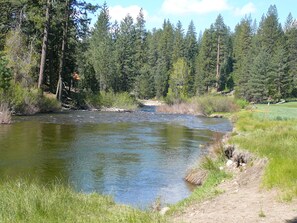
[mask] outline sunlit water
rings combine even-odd
[[[189,186],[183,179],[188,168],[206,151],[199,146],[210,142],[215,136],[216,132],[223,133],[232,129],[231,124],[226,119],[218,119],[198,118],[193,116],[181,115],[158,114],[154,112],[154,107],[146,107],[134,113],[121,113],[78,111],[23,117],[15,117],[13,125],[0,126],[0,178],[33,178],[42,183],[54,182],[58,180],[66,184],[70,184],[75,190],[85,192],[97,192],[113,196],[116,202],[127,204],[143,208],[148,207],[159,197],[163,203],[174,203],[188,196],[191,190]]]

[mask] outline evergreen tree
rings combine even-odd
[[[105,91],[110,90],[111,86],[111,80],[113,77],[111,71],[111,58],[113,57],[112,52],[111,26],[110,22],[109,11],[106,2],[102,7],[102,8],[100,13],[91,38],[90,45],[91,64],[92,64],[96,73],[96,77],[100,85],[100,90]]]
[[[220,15],[219,14],[214,24],[214,38],[216,41],[216,48],[215,46],[217,56],[216,61],[216,87],[217,91],[222,90],[224,90],[230,74],[232,70],[232,62],[231,60],[232,48],[230,40],[230,33],[229,29],[225,24],[222,16]]]
[[[172,56],[172,62],[174,63],[181,58],[185,56],[184,36],[184,31],[182,27],[182,25],[180,21],[178,21],[177,26],[174,31],[174,42]]]
[[[292,89],[291,86],[292,83],[291,78],[288,72],[288,58],[287,51],[284,46],[284,44],[281,44],[277,46],[276,51],[272,58],[272,63],[274,67],[272,67],[271,81],[275,82],[274,83],[272,90],[271,88],[269,94],[270,95],[275,99],[279,100],[279,99],[288,97],[289,94]]]
[[[297,23],[296,19],[292,19],[292,16],[289,15],[286,24],[286,30],[285,34],[286,38],[286,45],[287,49],[288,61],[289,71],[288,71],[291,82],[292,96],[297,97],[297,56],[296,58],[297,52]]]
[[[195,28],[193,21],[191,21],[189,25],[188,30],[186,34],[185,41],[185,55],[186,61],[189,67],[189,73],[188,77],[186,81],[187,91],[189,96],[194,96],[195,94],[195,68],[196,64],[195,64],[198,53],[198,46]]]
[[[261,50],[259,54],[254,58],[253,65],[252,65],[250,73],[251,77],[249,78],[248,87],[248,100],[258,103],[269,98],[269,88],[268,84],[271,78],[270,77],[271,72],[270,61],[270,56],[265,50]]]
[[[248,89],[247,85],[249,78],[249,73],[252,55],[251,54],[252,42],[253,34],[251,22],[252,22],[250,18],[245,18],[235,27],[234,42],[233,46],[234,64],[234,69],[233,76],[236,87],[236,94],[240,97],[246,98],[247,97],[246,93]]]
[[[195,83],[196,93],[199,95],[209,92],[216,84],[216,55],[216,51],[213,50],[214,42],[214,40],[216,40],[214,33],[215,31],[213,26],[211,26],[211,28],[204,31],[201,42],[199,53],[197,59],[196,68]]]
[[[166,96],[166,95],[168,91],[168,85],[169,73],[172,66],[172,55],[174,40],[174,31],[172,25],[169,21],[164,21],[162,33],[161,32],[160,38],[158,42],[158,59],[156,65],[155,81],[156,95],[158,97]]]
[[[257,35],[258,40],[259,48],[260,49],[265,51],[271,55],[275,53],[277,45],[279,44],[281,40],[283,35],[283,31],[282,30],[281,25],[278,21],[278,16],[277,9],[275,5],[271,5],[268,10],[266,16],[263,16],[260,23]]]
[[[135,65],[136,47],[135,49],[136,36],[135,27],[133,22],[133,18],[128,14],[121,23],[119,33],[116,42],[115,50],[116,54],[116,61],[117,73],[119,80],[119,91],[125,91],[129,92],[133,90],[134,83],[138,72]]]

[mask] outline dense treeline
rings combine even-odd
[[[258,26],[250,17],[243,18],[232,33],[229,28],[224,22],[223,17],[219,15],[214,23],[198,38],[192,21],[186,32],[179,21],[175,26],[165,19],[162,29],[146,30],[142,11],[140,11],[136,23],[128,14],[120,24],[111,24],[107,6],[104,4],[92,34],[88,40],[91,47],[88,49],[89,60],[95,71],[95,77],[101,90],[124,91],[132,92],[141,98],[160,97],[169,97],[180,99],[196,95],[200,95],[214,91],[219,92],[223,91],[227,92],[235,89],[236,95],[251,101],[258,102],[265,100],[278,100],[285,98],[297,96],[296,65],[297,23],[290,13],[283,29],[279,22],[276,6],[270,6],[267,13],[263,16]]]
[[[55,93],[60,100],[71,97],[71,87],[75,86],[76,95],[80,97],[87,95],[97,95],[103,92],[127,92],[139,98],[166,97],[171,101],[182,100],[189,97],[214,92],[228,92],[235,90],[236,96],[250,101],[259,102],[269,100],[278,100],[297,96],[297,23],[290,13],[283,28],[279,22],[276,5],[270,6],[267,13],[263,15],[259,25],[249,17],[243,18],[235,28],[233,33],[225,23],[223,18],[220,14],[211,26],[198,36],[193,21],[185,31],[180,21],[175,25],[168,20],[164,21],[162,28],[149,31],[145,27],[145,21],[142,9],[135,21],[129,14],[122,21],[112,23],[106,3],[101,6],[97,22],[90,31],[88,13],[97,10],[97,6],[87,4],[83,1],[73,0],[54,1],[50,0],[24,0],[20,1],[12,0],[2,0],[0,4],[1,14],[0,27],[1,31],[0,40],[1,59],[0,64],[0,87],[4,93],[16,83],[25,88],[37,87],[43,90]]]

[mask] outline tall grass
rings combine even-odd
[[[290,116],[290,114],[294,114],[297,110],[293,111],[285,106],[280,106],[275,110],[271,109],[269,115],[265,115],[265,111],[259,110],[252,112],[242,112],[238,114],[238,120],[235,126],[236,129],[240,134],[232,138],[232,142],[237,144],[242,148],[246,149],[269,159],[268,165],[264,174],[263,185],[269,188],[275,187],[280,189],[282,193],[281,197],[287,200],[291,200],[292,198],[297,197],[297,154],[296,150],[297,140],[297,116]],[[290,118],[288,121],[285,117]],[[259,105],[258,109],[262,107]]]
[[[235,99],[232,97],[225,96],[219,95],[206,95],[198,97],[194,97],[190,99],[186,102],[179,103],[177,104],[160,106],[157,110],[160,112],[170,113],[187,114],[199,115],[203,115],[207,116],[213,113],[235,112],[235,111],[239,110],[239,106],[236,103]]]
[[[154,213],[137,210],[123,205],[116,205],[110,197],[96,194],[83,194],[74,192],[69,188],[58,184],[47,186],[42,186],[36,183],[31,183],[23,181],[15,182],[4,182],[0,183],[0,222],[69,222],[111,222],[109,223],[118,222],[141,222],[145,223],[158,222],[165,222],[165,220],[158,215]]]

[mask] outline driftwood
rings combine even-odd
[[[201,185],[202,185],[207,176],[208,172],[207,170],[200,169],[196,169],[194,170],[190,170],[187,174],[185,178],[186,181],[192,184],[200,186]]]

